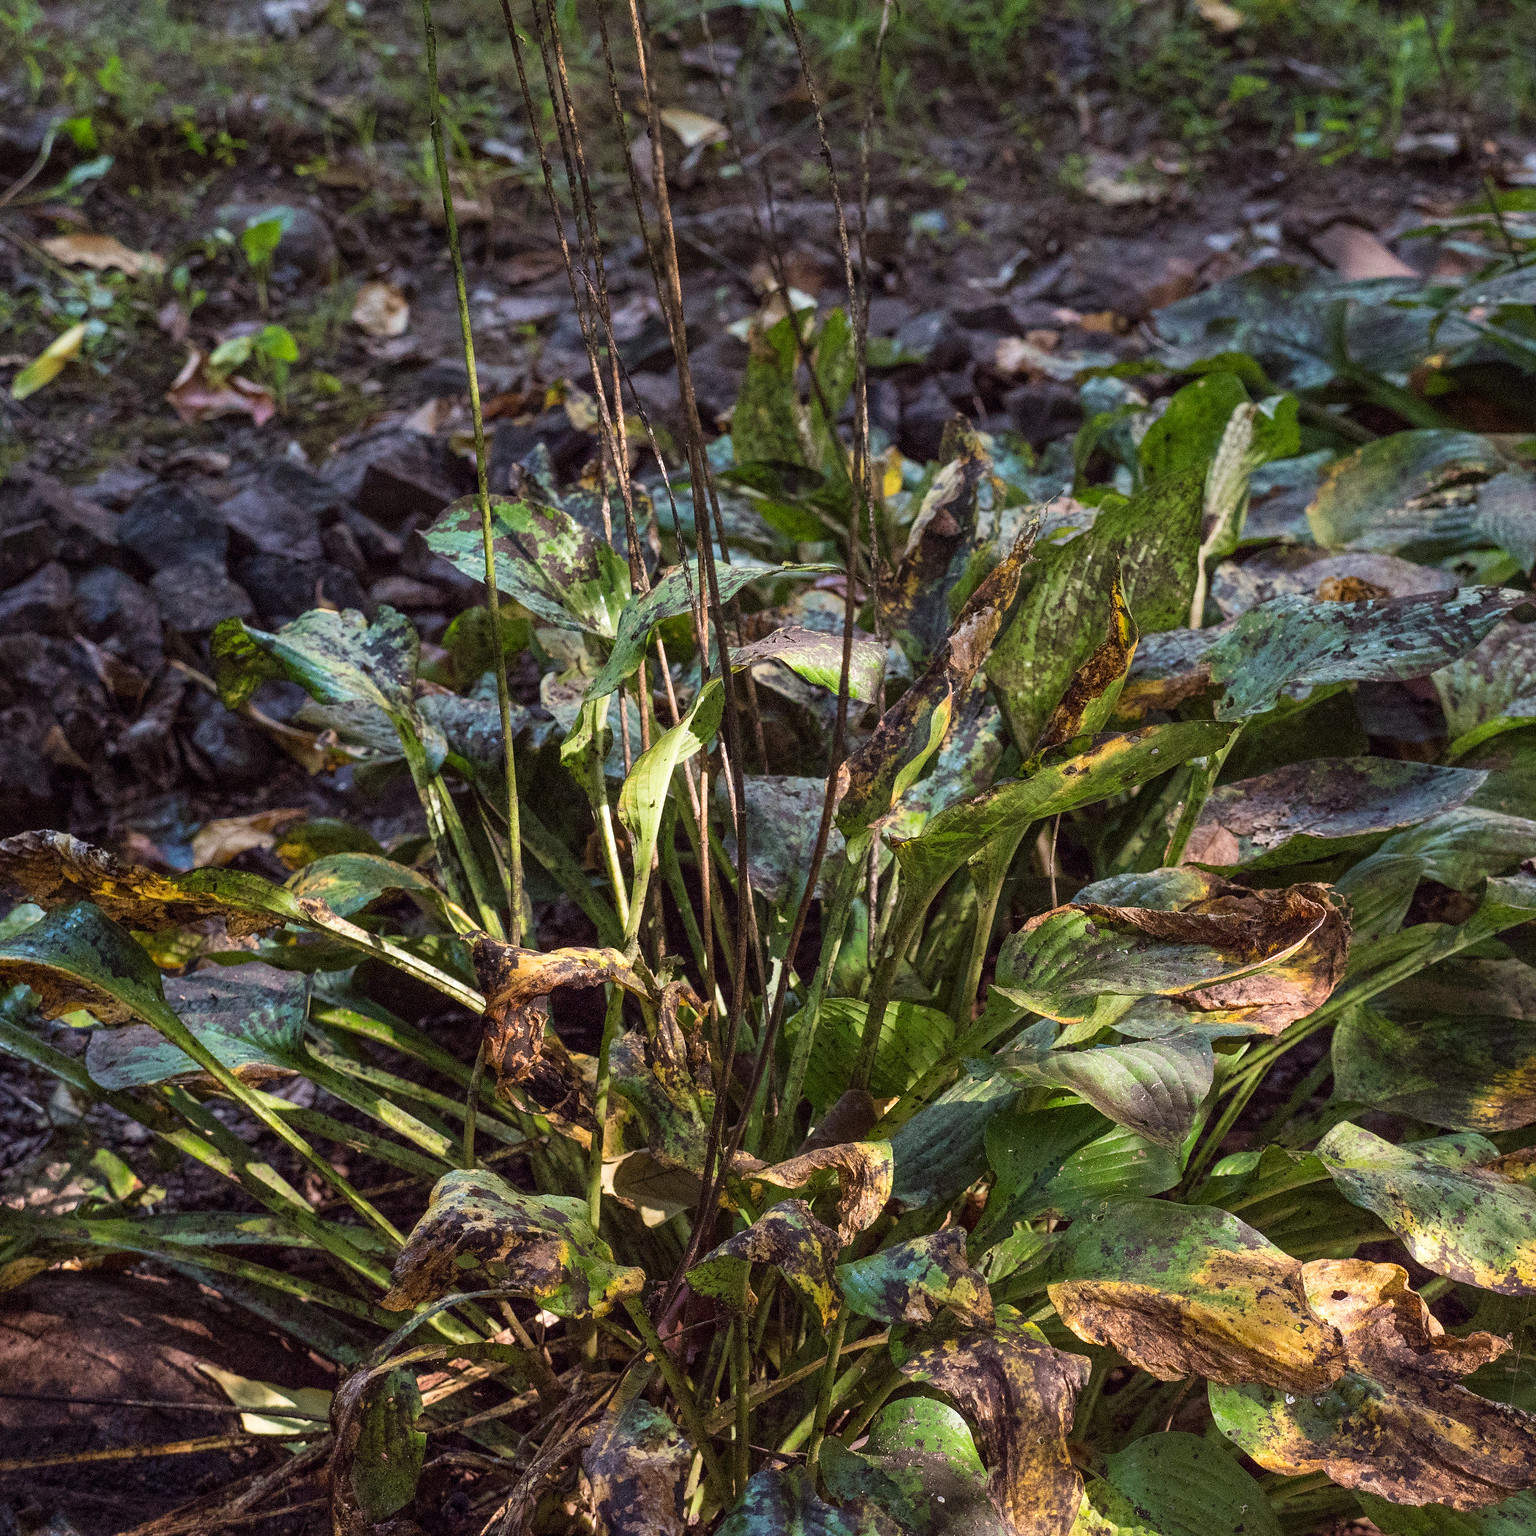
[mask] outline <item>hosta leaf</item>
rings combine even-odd
[[[334,1475],[338,1468],[342,1470],[358,1509],[367,1522],[383,1522],[406,1506],[413,1499],[424,1458],[427,1436],[413,1427],[422,1410],[422,1399],[414,1376],[406,1369],[397,1369],[368,1380],[361,1399],[350,1419],[354,1436],[339,1441],[333,1458],[333,1490],[340,1479]],[[344,1404],[338,1402],[332,1412],[340,1422]],[[333,1510],[344,1495],[338,1490],[333,1493]]]
[[[682,1536],[685,1529],[684,1490],[693,1451],[669,1418],[639,1396],[619,1408],[617,1403],[602,1417],[581,1462],[598,1528],[609,1536]]]
[[[1008,1323],[991,1332],[973,1331],[915,1354],[901,1366],[903,1376],[928,1383],[947,1395],[971,1423],[982,1462],[988,1468],[988,1488],[994,1507],[1009,1529],[1037,1536],[1066,1536],[1076,1517],[1084,1487],[1066,1446],[1078,1395],[1088,1380],[1089,1360],[1054,1348],[1030,1324]]]
[[[1363,1491],[1359,1500],[1363,1511],[1380,1530],[1392,1536],[1523,1536],[1536,1527],[1536,1493],[1518,1493],[1498,1503],[1467,1512],[1456,1511],[1445,1505],[1432,1503],[1417,1507],[1396,1505]]]
[[[968,1186],[985,1171],[987,1161],[983,1138],[988,1123],[1006,1105],[1019,1097],[1021,1090],[1017,1083],[1001,1073],[980,1077],[964,1076],[897,1129],[891,1143],[895,1166],[893,1197],[909,1205],[922,1205],[949,1198]]]
[[[1139,455],[1144,471],[1154,479],[1191,469],[1205,470],[1214,458],[1234,410],[1249,403],[1248,390],[1234,373],[1217,371],[1198,378],[1176,391],[1168,400],[1162,414],[1148,428],[1139,446]]]
[[[1466,586],[1448,594],[1440,593],[1374,601],[1317,602],[1297,595],[1280,595],[1241,614],[1202,656],[1210,681],[1222,690],[1214,708],[1216,720],[1240,720],[1274,708],[1282,692],[1338,682],[1418,678],[1429,675],[1472,650],[1510,610],[1527,600],[1524,593],[1488,586]]]
[[[824,1328],[830,1323],[840,1307],[833,1272],[840,1244],[838,1234],[818,1221],[804,1200],[788,1200],[773,1206],[744,1231],[720,1245],[686,1273],[689,1285],[696,1293],[712,1297],[738,1310],[756,1305],[750,1287],[750,1270],[758,1264],[774,1267],[818,1315]]]
[[[1193,1035],[1102,1046],[1087,1050],[1014,1050],[997,1059],[1002,1072],[1021,1083],[1036,1083],[1067,1088],[1115,1122],[1174,1152],[1180,1148],[1213,1081],[1214,1057],[1209,1039]]]
[[[1536,1188],[1500,1173],[1497,1147],[1480,1135],[1469,1132],[1396,1146],[1346,1120],[1332,1129],[1317,1146],[1317,1153],[1346,1199],[1376,1214],[1403,1242],[1416,1261],[1437,1274],[1507,1295],[1536,1294]]]
[[[1037,549],[1034,570],[1016,613],[986,662],[986,670],[1020,750],[1028,750],[1038,739],[1067,690],[1069,681],[1110,631],[1116,573],[1136,629],[1142,634],[1174,628],[1186,621],[1195,581],[1200,540],[1204,465],[1168,476],[1120,507],[1101,509],[1091,528],[1065,543]]]
[[[1280,546],[1242,561],[1223,562],[1212,578],[1212,595],[1225,619],[1231,619],[1262,602],[1285,593],[1305,595],[1320,601],[1361,600],[1369,598],[1398,597],[1454,590],[1458,582],[1447,572],[1389,555],[1360,551],[1329,554],[1312,548]]]
[[[1259,1386],[1211,1387],[1211,1407],[1219,1428],[1263,1467],[1292,1476],[1321,1471],[1341,1486],[1364,1489],[1395,1504],[1443,1503],[1457,1509],[1478,1509],[1536,1485],[1536,1419],[1508,1405],[1491,1402],[1456,1384],[1456,1380],[1503,1354],[1510,1343],[1485,1332],[1459,1338],[1447,1336],[1422,1299],[1408,1288],[1406,1272],[1396,1265],[1349,1260],[1306,1264],[1304,1280],[1313,1312],[1340,1332],[1350,1369],[1322,1393],[1298,1396]]]
[[[1307,513],[1316,542],[1327,549],[1349,547],[1395,553],[1409,548],[1429,560],[1480,543],[1475,522],[1478,484],[1508,467],[1487,438],[1473,433],[1432,429],[1398,432],[1370,442],[1331,467]]]
[[[1083,1340],[1116,1348],[1129,1360],[1163,1381],[1198,1374],[1216,1382],[1264,1382],[1292,1392],[1318,1392],[1341,1374],[1345,1362],[1332,1330],[1319,1322],[1308,1307],[1299,1262],[1269,1243],[1260,1233],[1227,1212],[1136,1199],[1113,1203],[1077,1218],[1047,1260],[1050,1298],[1063,1322]]]
[[[629,571],[623,556],[564,510],[546,502],[515,501],[493,495],[490,504],[497,589],[515,599],[539,619],[555,626],[580,629],[605,638],[612,638],[630,593]],[[476,495],[454,502],[423,535],[429,547],[475,581],[485,581],[485,563],[481,510]]]
[[[985,1327],[993,1321],[992,1299],[984,1277],[969,1264],[964,1229],[951,1226],[933,1234],[891,1246],[863,1259],[837,1267],[837,1280],[850,1310],[888,1325],[904,1322],[921,1326],[932,1322],[944,1307],[953,1312],[964,1327]]]
[[[395,1262],[383,1306],[396,1311],[413,1309],[457,1290],[493,1287],[538,1301],[543,1308],[565,1317],[602,1316],[627,1297],[638,1295],[645,1284],[643,1270],[616,1265],[609,1249],[588,1226],[586,1200],[524,1194],[486,1170],[454,1170],[437,1182],[425,1211]]]
[[[837,1239],[845,1245],[874,1221],[890,1198],[893,1174],[892,1155],[889,1142],[856,1142],[823,1147],[772,1166],[737,1173],[741,1190],[751,1203],[760,1207],[772,1199],[775,1190],[804,1188],[809,1185],[836,1182]]]
[[[1406,1115],[1433,1125],[1459,1130],[1490,1132],[1517,1129],[1536,1122],[1536,1028],[1524,1020],[1458,1014],[1425,1017],[1410,1023],[1391,1020],[1364,1006],[1348,1011],[1335,1031],[1331,1047],[1336,1095],[1342,1100]]]
[[[349,917],[364,910],[387,893],[400,892],[416,903],[422,910],[446,922],[445,902],[441,892],[424,876],[413,869],[378,854],[363,852],[342,852],[323,855],[307,862],[287,883],[287,889],[297,897],[318,899],[339,915]]]
[[[683,1211],[696,1209],[703,1187],[698,1176],[683,1167],[671,1166],[661,1161],[651,1151],[641,1150],[632,1153],[617,1164],[605,1164],[605,1177],[611,1171],[611,1182],[604,1184],[604,1189],[638,1212],[645,1226],[657,1226]],[[702,1140],[699,1160],[702,1167]]]
[[[997,988],[1023,1007],[1066,1023],[1088,1019],[1100,995],[1185,997],[1190,1008],[1242,1012],[1255,1028],[1274,1033],[1322,1003],[1342,978],[1349,930],[1323,885],[1297,885],[1278,892],[1248,892],[1219,881],[1207,887],[1210,894],[1178,911],[1077,903],[1037,916],[1004,942],[997,964]]]
[[[662,620],[686,614],[700,602],[703,585],[696,561],[685,561],[660,576],[647,594],[629,598],[618,618],[617,629],[609,657],[587,688],[587,698],[597,698],[613,692],[638,669],[654,626]],[[720,601],[729,601],[756,579],[814,575],[834,572],[839,568],[827,565],[786,565],[778,567],[721,563],[716,567]],[[733,662],[743,663],[733,654]],[[837,686],[835,673],[832,688]]]
[[[1426,879],[1465,893],[1487,876],[1506,873],[1536,853],[1536,821],[1465,805],[1388,838],[1376,851],[1340,877],[1336,888],[1349,898],[1357,936],[1370,939],[1398,929],[1408,911],[1417,886]]]
[[[942,1058],[953,1035],[953,1025],[947,1015],[921,1004],[901,1001],[890,1004],[882,1020],[880,1045],[869,1087],[877,1099],[901,1095]],[[805,1081],[805,1093],[818,1115],[825,1113],[847,1088],[867,1013],[867,1004],[853,998],[829,998],[822,1002]],[[785,1022],[785,1035],[792,1041],[803,1025],[799,1013]]]
[[[940,746],[949,724],[956,695],[964,694],[991,651],[1016,594],[1033,545],[1033,533],[1026,533],[969,596],[927,669],[884,715],[867,741],[839,769],[838,827],[849,837],[889,813]]]
[[[1175,1431],[1147,1435],[1107,1458],[1108,1480],[1125,1497],[1138,1519],[1144,1519],[1159,1536],[1280,1536],[1281,1527],[1260,1486],[1219,1444],[1190,1433]]]
[[[275,633],[258,630],[234,618],[225,620],[214,629],[209,646],[219,667],[220,693],[231,708],[245,701],[265,677],[285,677],[303,687],[318,704],[333,706],[363,704],[375,706],[394,718],[409,713],[420,644],[416,630],[407,617],[384,605],[371,625],[359,611],[313,609]]]
[[[1110,592],[1106,635],[1070,677],[1061,699],[1051,713],[1031,751],[1040,753],[1067,742],[1080,735],[1099,732],[1108,722],[1133,660],[1139,633],[1125,600],[1117,567]]]
[[[948,1405],[931,1398],[909,1397],[885,1407],[873,1422],[861,1453],[847,1451],[833,1438],[823,1442],[820,1467],[828,1492],[841,1501],[865,1500],[877,1506],[913,1536],[1006,1536],[1011,1529],[998,1518],[988,1494],[986,1473],[965,1420]]]
[[[1315,759],[1217,788],[1210,796],[1188,842],[1185,857],[1191,862],[1223,868],[1270,869],[1367,849],[1384,836],[1460,806],[1473,795],[1484,780],[1475,771],[1374,757]]]
[[[837,693],[841,683],[842,641],[840,634],[791,626],[780,629],[730,654],[733,668],[751,667],[763,662],[779,662],[808,681]],[[852,644],[849,674],[849,698],[866,703],[876,696],[884,671],[886,654],[884,646],[872,640],[855,639]]]
[[[826,789],[826,780],[809,776],[744,775],[744,811],[748,848],[748,879],[753,888],[774,904],[798,902],[809,868],[820,824]],[[845,843],[841,832],[831,827],[817,890],[830,891],[829,878],[843,857]],[[734,832],[729,832],[724,841],[735,865]]]
[[[1509,621],[1499,625],[1474,648],[1432,675],[1445,717],[1454,755],[1459,756],[1493,737],[1536,720],[1536,626]]]
[[[38,995],[43,1014],[51,1018],[86,1007],[104,1024],[121,1024],[132,1018],[152,1019],[166,1011],[161,975],[146,951],[97,907],[84,901],[56,909],[0,946],[0,984],[26,984]]]
[[[258,1083],[293,1073],[293,1058],[302,1040],[309,999],[309,978],[254,962],[231,972],[204,971],[165,982],[165,1001],[210,1052],[244,1082]],[[113,1090],[173,1080],[190,1080],[205,1088],[214,1086],[200,1067],[149,1024],[92,1032],[86,1055],[87,1072],[100,1087]]]
[[[1076,757],[1042,767],[1028,778],[1006,781],[969,800],[954,804],[930,818],[917,836],[893,844],[905,881],[922,890],[935,889],[984,846],[1000,835],[1027,827],[1030,823],[1124,792],[1197,756],[1206,756],[1225,745],[1236,727],[1220,723],[1201,721],[1153,726],[1109,738]]]
[[[1477,531],[1512,556],[1521,570],[1528,573],[1536,562],[1536,479],[1524,471],[1504,470],[1479,486],[1477,494]]]
[[[823,1501],[815,1493],[813,1479],[805,1467],[791,1466],[782,1470],[770,1467],[753,1475],[740,1502],[717,1528],[716,1536],[880,1536],[880,1529],[869,1515],[858,1510],[845,1511]]]
[[[1493,1015],[1503,1018],[1536,1021],[1536,970],[1517,959],[1471,959],[1456,957],[1422,971],[1383,994],[1382,1001],[1391,1008],[1415,1016],[1427,1014],[1452,1014]]]

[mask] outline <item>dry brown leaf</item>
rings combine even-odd
[[[368,336],[378,339],[402,336],[408,329],[410,322],[410,305],[403,292],[396,285],[382,281],[369,281],[360,286],[351,314],[351,321]]]
[[[189,357],[164,397],[185,424],[199,423],[230,414],[248,414],[256,426],[262,426],[276,414],[277,406],[274,394],[263,386],[239,376],[232,376],[218,383],[207,372],[207,358],[196,348],[189,350]]]
[[[118,269],[131,277],[162,274],[165,270],[164,260],[154,253],[133,251],[111,236],[89,233],[60,235],[40,241],[41,248],[57,260],[67,265],[83,265],[98,271]]]
[[[809,1152],[773,1166],[759,1166],[741,1178],[751,1204],[762,1206],[769,1196],[763,1185],[784,1189],[800,1189],[828,1170],[835,1172],[838,1184],[837,1213],[839,1242],[844,1245],[876,1219],[890,1197],[894,1174],[894,1164],[889,1142],[858,1142],[827,1147]]]
[[[1418,276],[1414,269],[1391,252],[1376,235],[1352,223],[1337,222],[1312,238],[1312,248],[1346,280]]]
[[[1195,0],[1195,8],[1202,19],[1218,34],[1228,34],[1240,28],[1246,20],[1243,12],[1221,0]]]
[[[691,150],[701,146],[725,141],[728,137],[728,131],[723,123],[706,115],[686,109],[674,108],[663,108],[658,114],[662,123],[675,133],[686,149]]]
[[[977,1449],[989,1475],[988,1493],[999,1516],[1017,1536],[1063,1536],[1073,1528],[1084,1486],[1065,1442],[1072,1425],[1077,1398],[1089,1378],[1090,1362],[1084,1357],[1057,1350],[1029,1325],[1014,1325],[991,1332],[972,1332],[913,1356],[900,1368],[904,1377],[930,1383],[950,1397],[972,1424]]]
[[[267,810],[244,816],[218,819],[205,823],[193,837],[191,845],[194,867],[225,866],[242,853],[252,849],[269,849],[275,845],[277,833],[309,814],[304,808],[281,808]]]

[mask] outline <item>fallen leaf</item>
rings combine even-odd
[[[1414,269],[1391,252],[1374,234],[1352,223],[1339,221],[1313,237],[1311,246],[1346,280],[1419,276]]]
[[[225,866],[242,853],[252,849],[268,849],[274,847],[280,831],[308,814],[304,808],[268,809],[244,816],[218,819],[205,823],[194,836],[191,844],[194,867]]]
[[[41,353],[16,374],[11,384],[11,397],[16,400],[26,399],[57,377],[67,363],[77,357],[86,334],[86,324],[82,322],[66,329]]]
[[[1167,195],[1168,183],[1162,174],[1143,165],[1111,152],[1095,150],[1089,154],[1087,166],[1083,174],[1082,189],[1087,196],[1108,207],[1120,207],[1159,202]]]
[[[275,415],[277,408],[275,396],[266,387],[236,375],[217,382],[209,376],[206,356],[196,348],[190,350],[187,360],[165,397],[183,423],[194,424],[231,414],[248,414],[257,427],[264,425]]]
[[[380,1303],[389,1310],[408,1311],[456,1290],[493,1287],[540,1302],[541,1307],[561,1317],[603,1316],[626,1297],[638,1295],[644,1286],[644,1271],[616,1265],[609,1247],[589,1228],[586,1200],[524,1194],[486,1170],[454,1170],[440,1179],[391,1272],[392,1287]]]
[[[1321,1392],[1344,1372],[1346,1362],[1335,1331],[1311,1312],[1299,1263],[1238,1218],[1220,1210],[1148,1200],[1118,1201],[1077,1217],[1049,1258],[1049,1296],[1063,1323],[1084,1341],[1116,1348],[1128,1361],[1163,1381],[1198,1375],[1218,1383],[1260,1382],[1293,1393]]]
[[[612,1407],[601,1419],[580,1461],[591,1508],[602,1536],[682,1536],[685,1529],[684,1490],[694,1451],[670,1419],[641,1397]]]
[[[1243,12],[1221,0],[1195,0],[1195,7],[1201,18],[1218,34],[1225,34],[1235,31],[1245,23],[1246,18]]]
[[[117,269],[132,277],[144,275],[161,275],[165,270],[164,260],[153,252],[134,252],[111,236],[89,233],[76,233],[41,240],[41,248],[57,260],[67,265],[83,265],[98,271]]]
[[[703,114],[686,109],[674,108],[663,108],[659,113],[660,120],[677,135],[686,149],[691,150],[703,145],[724,142],[728,137],[728,131],[724,124]]]
[[[1075,1522],[1084,1486],[1066,1445],[1078,1397],[1089,1378],[1090,1360],[1052,1347],[1030,1324],[1010,1324],[991,1332],[974,1331],[915,1355],[900,1367],[903,1376],[932,1385],[949,1397],[973,1426],[977,1449],[989,1474],[988,1490],[999,1517],[1020,1536],[1066,1536]]]
[[[351,321],[368,336],[378,339],[397,337],[406,333],[410,323],[410,306],[404,294],[396,285],[382,281],[369,281],[360,286],[351,314]]]

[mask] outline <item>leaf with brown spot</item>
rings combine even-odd
[[[945,1309],[952,1311],[964,1327],[987,1327],[993,1322],[993,1303],[985,1277],[970,1265],[966,1250],[967,1234],[962,1227],[947,1227],[937,1232],[888,1247],[864,1259],[838,1266],[837,1279],[851,1311],[890,1325],[903,1322],[921,1326],[932,1322]]]
[[[1085,1341],[1110,1346],[1161,1381],[1196,1375],[1227,1383],[1260,1382],[1294,1393],[1321,1392],[1345,1370],[1344,1353],[1334,1329],[1320,1321],[1308,1307],[1301,1264],[1233,1215],[1212,1208],[1180,1206],[1166,1201],[1136,1200],[1110,1204],[1075,1220],[1048,1259],[1049,1296],[1064,1324]]]
[[[1082,735],[1101,731],[1113,713],[1135,655],[1139,632],[1124,598],[1119,567],[1117,563],[1110,594],[1110,607],[1106,637],[1074,672],[1063,695],[1046,722],[1032,750],[1037,755]]]
[[[972,1332],[914,1355],[900,1369],[911,1380],[929,1383],[947,1395],[972,1424],[978,1451],[989,1472],[989,1492],[997,1513],[1017,1536],[1066,1536],[1075,1522],[1084,1486],[1066,1445],[1079,1395],[1088,1380],[1090,1364],[1087,1358],[1053,1348],[1031,1324],[1009,1321],[992,1332]]]
[[[839,1243],[846,1244],[876,1219],[891,1195],[894,1165],[889,1141],[848,1143],[819,1148],[773,1166],[756,1169],[737,1178],[739,1192],[753,1205],[761,1205],[771,1196],[770,1189],[798,1189],[825,1181],[818,1176],[834,1173],[837,1185],[836,1206]]]
[[[841,1244],[837,1234],[816,1219],[806,1201],[794,1199],[773,1206],[748,1228],[714,1249],[686,1273],[689,1285],[695,1293],[711,1297],[738,1311],[756,1305],[750,1286],[751,1267],[765,1265],[775,1268],[818,1316],[823,1327],[828,1326],[840,1308],[833,1270]]]
[[[1399,1266],[1356,1260],[1323,1260],[1303,1265],[1303,1281],[1312,1312],[1340,1332],[1350,1369],[1321,1395],[1300,1397],[1259,1386],[1211,1387],[1211,1406],[1219,1428],[1266,1469],[1292,1476],[1321,1471],[1342,1487],[1357,1488],[1399,1504],[1439,1503],[1463,1510],[1481,1508],[1536,1485],[1536,1418],[1508,1405],[1486,1401],[1455,1382],[1505,1353],[1510,1341],[1482,1331],[1463,1338],[1448,1337]]]
[[[684,1488],[694,1452],[670,1419],[639,1396],[621,1405],[617,1403],[599,1421],[592,1442],[583,1453],[581,1464],[597,1529],[604,1536],[681,1536],[685,1529]]]
[[[986,659],[1017,594],[1023,569],[1033,551],[1033,529],[1021,536],[1012,550],[984,579],[963,606],[948,635],[924,673],[885,714],[865,744],[849,756],[839,770],[838,828],[850,837],[889,813],[943,741],[956,695],[965,691]]]
[[[393,1311],[411,1310],[457,1290],[493,1288],[535,1300],[561,1317],[603,1316],[618,1302],[642,1292],[644,1271],[617,1265],[608,1246],[588,1226],[586,1201],[549,1195],[535,1196],[517,1191],[496,1175],[484,1170],[453,1170],[437,1182],[426,1209],[397,1258],[391,1276],[392,1286],[380,1304]]]
[[[22,982],[38,995],[43,1016],[52,1018],[87,1007],[103,1024],[122,1024],[136,1018],[150,1021],[167,1010],[160,974],[149,954],[99,908],[81,900],[69,906],[56,908],[0,945],[0,982],[7,986]]]
[[[1089,1019],[1101,997],[1163,997],[1212,1023],[1241,1024],[1270,1035],[1317,1008],[1343,979],[1348,947],[1348,922],[1326,885],[1301,884],[1278,891],[1250,891],[1211,876],[1197,900],[1181,899],[1170,909],[1077,902],[1034,917],[1004,942],[997,965],[997,986],[1010,1000],[1065,1023]]]

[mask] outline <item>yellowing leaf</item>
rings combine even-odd
[[[162,274],[165,269],[164,259],[151,252],[138,252],[130,249],[113,237],[91,233],[78,233],[58,236],[42,240],[39,244],[47,253],[66,265],[84,265],[98,271],[117,269],[131,277]]]
[[[401,336],[408,330],[410,322],[410,305],[402,291],[395,285],[381,281],[369,281],[360,286],[351,314],[352,322],[368,336],[379,339]]]
[[[288,1414],[252,1411],[241,1413],[241,1426],[250,1434],[286,1436],[312,1431],[329,1421],[333,1393],[317,1388],[288,1388],[244,1377],[201,1360],[197,1367],[215,1381],[234,1405],[247,1410],[291,1410]]]
[[[659,113],[660,120],[677,135],[687,149],[691,150],[699,146],[725,141],[729,134],[724,124],[703,114],[686,109],[676,108],[662,108]]]
[[[16,374],[12,381],[11,396],[16,400],[26,399],[55,379],[67,363],[78,356],[87,328],[83,322],[70,327],[59,335],[46,349]]]
[[[688,1283],[696,1293],[711,1296],[739,1311],[756,1305],[749,1281],[753,1266],[765,1265],[778,1269],[788,1283],[815,1312],[824,1328],[831,1323],[839,1308],[833,1270],[840,1244],[837,1234],[817,1220],[805,1200],[788,1200],[773,1206],[744,1231],[714,1249],[687,1272]]]

